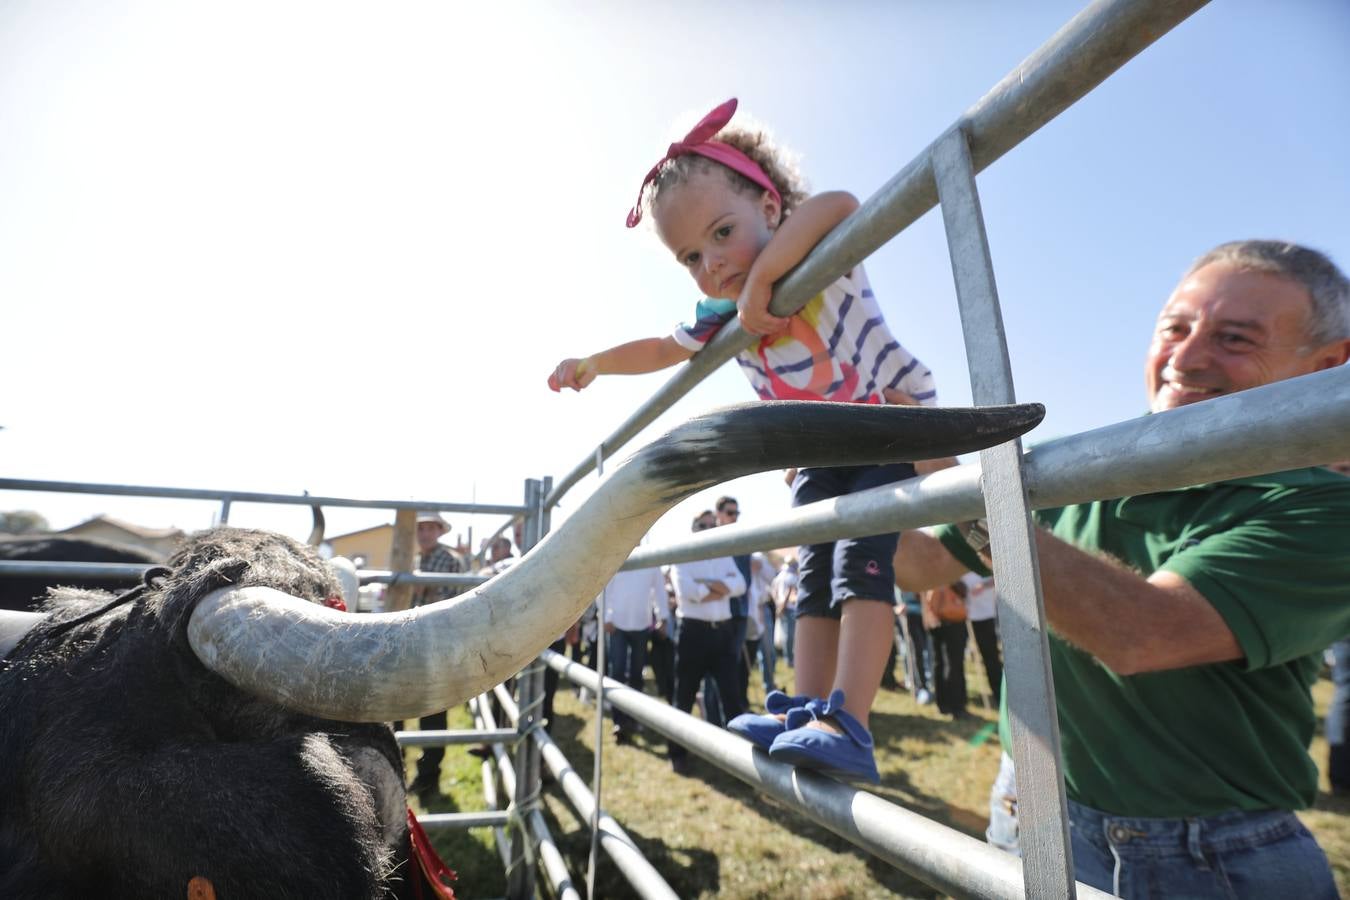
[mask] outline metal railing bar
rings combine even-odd
[[[952,896],[998,900],[1021,900],[1024,895],[1021,860],[965,834],[868,793],[814,773],[776,762],[745,740],[699,720],[609,678],[606,690],[612,704],[664,736],[678,741],[710,763],[893,866]],[[594,691],[598,688],[598,674],[551,651],[544,651],[544,661],[570,681]],[[1080,883],[1078,896],[1095,900],[1109,895]]]
[[[137,563],[99,563],[56,561],[0,560],[0,577],[86,578],[91,579],[121,580],[130,583],[138,581],[152,565]],[[490,580],[491,576],[450,573],[396,573],[385,570],[361,570],[357,572],[360,583],[409,584],[420,586],[449,586],[472,587]]]
[[[490,810],[496,810],[500,808],[495,772],[496,761],[495,757],[486,757],[481,761],[480,770],[486,807]],[[480,703],[486,708],[486,695],[480,695],[475,698],[471,698],[468,705],[474,727],[485,731],[490,729],[480,713]],[[493,829],[494,843],[498,851],[504,870],[509,864],[509,853],[505,827],[497,827]]]
[[[540,773],[540,758],[537,746],[527,739],[527,735],[541,726],[544,689],[543,665],[532,661],[517,674],[515,681],[523,714],[517,723],[517,740],[511,752],[513,770],[516,776],[513,806],[524,813],[536,808],[542,788]],[[538,861],[531,849],[532,828],[528,825],[528,815],[523,815],[518,827],[508,830],[511,862],[508,868],[507,895],[513,897],[533,897],[536,892]],[[539,516],[544,494],[543,481],[536,479],[525,479],[525,505],[528,510],[523,524],[522,535],[523,546],[527,551],[540,539]],[[494,747],[494,754],[500,751],[505,759],[506,753]]]
[[[488,582],[493,576],[454,573],[420,573],[394,572],[387,570],[363,570],[358,571],[357,575],[362,584],[411,584],[417,586],[449,586],[472,587]]]
[[[581,900],[572,882],[571,875],[539,809],[532,809],[527,817],[532,836],[546,875],[549,879],[556,897],[560,900]],[[503,783],[503,789],[508,796],[515,796],[517,782],[514,766],[507,751],[498,745],[491,748]],[[496,724],[486,693],[474,698],[470,705],[476,720],[488,728],[495,729]],[[509,839],[504,832],[498,834],[498,847],[509,874],[510,867]]]
[[[991,536],[1000,548],[994,574],[999,587],[999,619],[1005,657],[1013,759],[1023,782],[1019,797],[1019,838],[1028,897],[1044,900],[1074,896],[1073,865],[1064,782],[1060,761],[1060,738],[1033,521],[1025,487],[1021,441],[1015,440],[981,452],[982,485]],[[969,366],[973,400],[979,406],[1015,403],[1016,399],[993,266],[965,132],[955,128],[937,142],[931,157],[943,216]]]
[[[53,561],[5,560],[0,562],[0,577],[26,577],[113,580],[130,583],[137,582],[152,565],[137,563],[100,563]]]
[[[1029,449],[1025,455],[1027,489],[1032,508],[1041,509],[1100,499],[1134,495],[1323,464],[1350,455],[1350,366],[1295,378],[1045,442]],[[636,549],[623,566],[625,570],[839,539],[844,536],[918,527],[973,518],[984,513],[979,488],[980,465],[971,463],[908,481],[790,510],[774,523],[754,526],[729,525],[675,542]],[[0,560],[0,574],[59,573],[59,566],[95,567],[98,574],[127,568],[139,576],[145,567],[133,564],[42,563]],[[431,574],[408,576],[414,583],[458,583],[483,576]]]
[[[473,744],[511,743],[516,739],[517,733],[512,729],[495,729],[491,730],[464,729],[460,730],[440,730],[396,731],[395,738],[399,745],[407,747],[442,746]]]
[[[632,887],[643,897],[658,900],[675,900],[678,896],[618,823],[601,808],[598,817],[600,844]],[[541,751],[542,758],[557,781],[578,817],[589,824],[597,811],[594,796],[547,731],[536,731],[533,736]],[[516,723],[519,709],[504,688],[497,686],[495,693],[509,720]]]
[[[0,482],[0,490],[10,490],[147,497],[157,498],[222,501],[234,503],[260,503],[290,505],[359,508],[432,510],[465,514],[493,514],[516,515],[526,512],[526,507],[512,504],[473,504],[410,500],[369,500],[336,497],[163,487],[32,480],[3,478]]]
[[[599,452],[608,459],[685,395],[751,342],[750,337],[734,322],[723,328],[719,334],[685,364],[681,365],[675,374],[609,436],[598,445]],[[545,501],[550,509],[557,505],[560,499],[583,478],[595,469],[595,451],[593,451],[566,476],[558,480]],[[740,337],[746,338],[743,342],[735,342]]]
[[[970,135],[972,160],[977,173],[1017,145],[1202,6],[1208,0],[1100,0],[1079,13],[964,114],[952,127],[963,128]],[[779,316],[791,315],[842,273],[863,260],[937,204],[937,193],[931,171],[930,156],[934,141],[867,200],[862,207],[827,235],[794,270],[776,285],[769,308]],[[607,459],[712,372],[754,341],[733,319],[698,353],[598,446]],[[545,502],[552,509],[566,492],[594,469],[593,452],[555,485]]]
[[[540,812],[534,810],[528,818],[537,853],[552,887],[554,896],[560,900],[581,900],[581,895],[572,883],[570,871],[566,868],[566,862],[547,828],[546,822]]]
[[[1076,503],[1176,489],[1188,486],[1313,466],[1350,456],[1350,365],[1267,385],[1049,441],[1032,447],[1024,454],[1027,490],[1032,509],[1053,508]],[[979,487],[981,465],[970,463],[914,479],[792,509],[770,525],[727,525],[663,545],[637,548],[621,568],[627,570],[832,540],[842,537],[960,521],[982,516],[984,509]]]
[[[510,820],[506,811],[484,811],[452,813],[427,813],[417,817],[420,824],[428,830],[457,828],[462,829],[484,827],[502,827]]]

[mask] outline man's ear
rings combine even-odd
[[[1312,354],[1315,358],[1315,372],[1336,367],[1345,364],[1350,358],[1350,339],[1341,339],[1330,342],[1323,346],[1314,350]]]
[[[766,224],[770,230],[774,230],[781,224],[782,210],[780,201],[770,191],[764,190],[761,199],[761,208],[765,218]]]

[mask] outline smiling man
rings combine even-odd
[[[1076,878],[1124,897],[1336,897],[1327,858],[1292,812],[1313,803],[1318,774],[1307,750],[1316,725],[1310,688],[1321,668],[1321,650],[1350,631],[1350,478],[1311,468],[1040,511],[1037,543],[1056,688]],[[1350,357],[1350,283],[1328,258],[1312,250],[1284,242],[1246,241],[1224,244],[1198,259],[1166,302],[1146,356],[1145,381],[1153,413],[1341,365]],[[989,574],[990,550],[979,528],[947,526],[935,535],[904,534],[896,559],[897,583],[910,591],[950,582],[968,570]],[[1001,725],[1007,748],[1006,704]]]
[[[1263,241],[1247,241],[1222,245],[1196,262],[1162,309],[1147,358],[1146,379],[1151,408],[1155,412],[1339,365],[1345,358],[1345,309],[1334,302],[1337,278],[1345,281],[1325,257],[1303,248]]]

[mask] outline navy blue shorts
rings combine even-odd
[[[797,616],[818,616],[839,619],[843,602],[859,597],[894,604],[894,556],[900,535],[894,532],[799,547],[799,580]],[[800,469],[792,486],[793,507],[849,494],[914,477],[914,466],[908,462],[880,466],[818,467]]]

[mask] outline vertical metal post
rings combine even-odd
[[[228,524],[229,515],[231,506],[231,500],[227,498],[221,501],[221,506],[219,515],[218,524],[222,526]]]
[[[541,541],[551,531],[551,508],[547,503],[547,497],[551,494],[553,486],[553,476],[547,476],[543,479],[542,493],[538,523],[539,527],[536,542]]]
[[[1019,439],[981,452],[981,482],[992,540],[999,550],[994,565],[1006,662],[1005,670],[1018,789],[1019,829],[1028,899],[1076,897],[1067,821],[1067,810],[1060,760],[1060,742],[1035,539],[1023,475],[1022,447]],[[1015,403],[1012,377],[993,270],[966,134],[957,127],[935,142],[931,158],[948,241],[970,369],[973,400],[977,406]]]
[[[516,900],[534,897],[536,876],[535,855],[526,845],[530,838],[530,831],[527,824],[529,815],[540,794],[541,786],[539,745],[528,736],[538,727],[542,714],[543,684],[543,664],[536,658],[517,675],[517,697],[520,713],[517,723],[518,738],[514,753],[514,768],[517,775],[514,800],[517,813],[511,827],[507,897]],[[540,513],[544,496],[542,481],[529,478],[525,484],[525,504],[527,511],[522,531],[522,554],[540,538]]]
[[[586,877],[587,897],[593,899],[595,895],[595,883],[599,857],[599,835],[601,803],[605,692],[604,680],[607,670],[607,636],[606,631],[607,601],[607,587],[602,589],[597,604],[597,670],[598,674],[596,694],[596,726],[594,748],[592,790],[594,802],[590,824],[591,836]],[[603,445],[596,448],[595,454],[597,478],[603,477]]]

